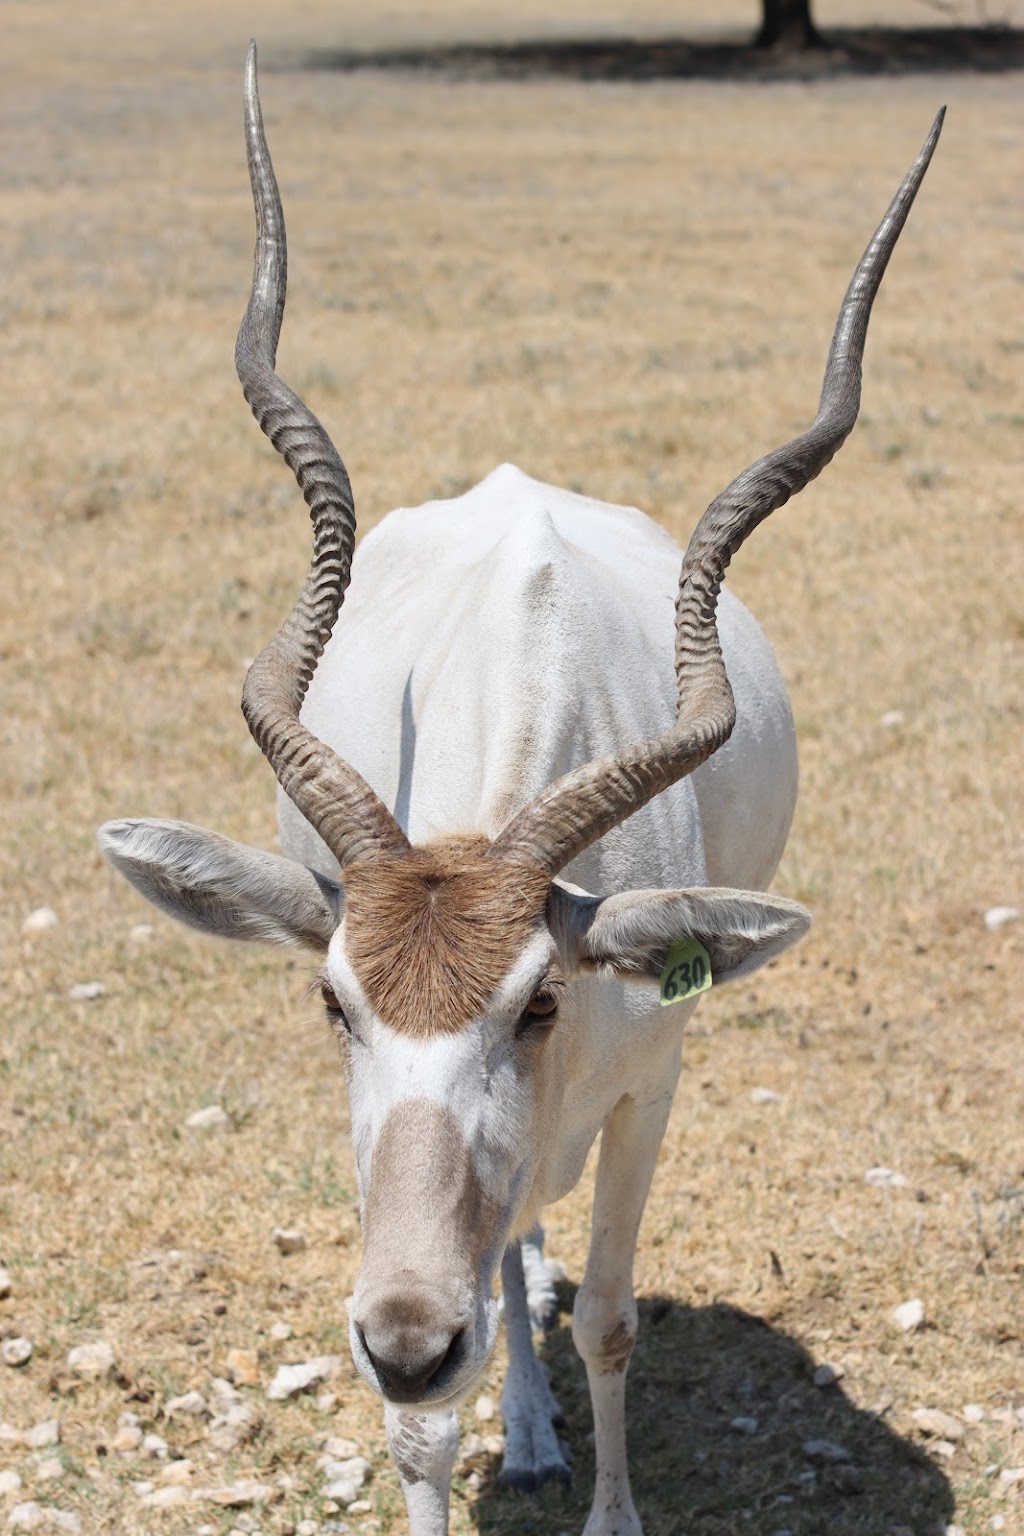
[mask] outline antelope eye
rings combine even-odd
[[[350,1026],[347,1018],[333,990],[326,981],[322,981],[320,986],[321,994],[327,1013],[332,1025],[340,1025],[348,1032],[350,1032]]]
[[[555,1022],[558,1006],[558,999],[556,993],[544,987],[540,987],[533,994],[520,1019],[517,1034],[533,1025],[551,1025]]]

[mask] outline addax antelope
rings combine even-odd
[[[324,428],[274,370],[286,292],[286,231],[265,138],[251,48],[245,83],[246,136],[257,227],[253,287],[236,345],[237,373],[258,422],[292,470],[312,513],[313,563],[295,608],[247,673],[241,707],[279,782],[282,858],[178,821],[113,820],[100,831],[103,853],[152,903],[207,934],[306,945],[321,957],[319,982],[347,1080],[365,1247],[349,1311],[352,1357],[380,1396],[414,1536],[445,1533],[460,1400],[479,1377],[496,1338],[499,1268],[509,1349],[503,1479],[524,1489],[568,1473],[553,1426],[554,1402],[532,1344],[531,1323],[549,1302],[539,1214],[574,1187],[600,1132],[592,1247],[574,1305],[573,1336],[588,1373],[595,1424],[596,1488],[585,1536],[640,1536],[627,1472],[624,1383],[638,1323],[631,1274],[637,1231],[680,1069],[683,1030],[703,991],[749,973],[798,940],[810,918],[799,904],[765,892],[777,868],[793,813],[797,779],[794,729],[784,684],[759,626],[722,585],[727,565],[750,532],[827,466],[855,423],[870,306],[939,137],[941,114],[857,267],[838,315],[817,415],[807,432],[749,466],[702,514],[682,560],[672,540],[640,512],[556,490],[505,465],[461,498],[393,512],[364,540],[353,566],[354,512],[347,470]]]

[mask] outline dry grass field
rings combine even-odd
[[[875,309],[860,427],[833,466],[743,549],[729,580],[764,623],[792,689],[802,754],[801,807],[777,886],[814,909],[811,936],[776,966],[701,1005],[636,1265],[643,1331],[629,1381],[634,1490],[648,1536],[925,1536],[1024,1529],[1024,1446],[1024,922],[987,930],[987,908],[1024,905],[1022,770],[1024,319],[1021,75],[962,72],[793,82],[509,80],[302,68],[314,48],[753,25],[751,4],[495,6],[476,0],[358,10],[350,2],[163,7],[13,2],[5,7],[0,318],[6,481],[2,521],[3,1018],[0,1040],[0,1258],[10,1274],[0,1339],[29,1338],[31,1360],[0,1368],[0,1423],[20,1429],[59,1417],[58,1470],[0,1428],[0,1466],[23,1481],[0,1499],[0,1530],[19,1501],[78,1515],[82,1533],[144,1533],[407,1529],[378,1407],[347,1360],[345,1307],[360,1253],[342,1078],[300,958],[202,943],[145,909],[95,852],[94,827],[112,814],[176,815],[273,848],[273,784],[237,710],[244,668],[289,605],[307,563],[305,509],[240,398],[231,351],[249,280],[253,228],[241,130],[240,77],[249,34],[260,40],[264,110],[290,222],[292,287],[279,364],[334,434],[351,470],[363,529],[392,507],[463,489],[506,458],[539,477],[644,507],[681,538],[731,474],[811,418],[833,317],[851,268],[943,100],[947,129]],[[495,1457],[462,1468],[453,1497],[453,1531],[554,1536],[583,1528],[592,1471],[588,1399],[567,1326],[590,1219],[586,1184],[550,1214],[549,1247],[567,1266],[561,1325],[543,1346],[565,1414],[576,1480],[529,1501],[494,1487]],[[254,1478],[274,1490],[265,1506],[146,1505],[131,1484],[166,1477],[166,1463],[113,1448],[124,1411],[190,1461],[197,1490]],[[250,1438],[218,1451],[202,1419],[164,1414],[166,1401],[221,1376],[234,1348],[258,1354]],[[374,1464],[362,1513],[326,1508],[316,1456],[327,1433],[354,1439]],[[264,1390],[280,1362],[341,1353],[325,1399],[272,1403]],[[820,20],[935,20],[920,4],[820,3]],[[69,1371],[68,1350],[98,1338],[113,1345],[116,1370],[96,1380]],[[185,1130],[188,1114],[215,1103],[229,1115],[226,1134]],[[815,1466],[801,1449],[813,1437],[840,1442],[851,1461]],[[924,1302],[924,1327],[901,1333],[890,1314],[910,1297]],[[945,1409],[961,1433],[926,1437],[919,1408]],[[307,1250],[282,1258],[273,1227],[301,1227]],[[45,904],[58,926],[26,934],[25,916]]]

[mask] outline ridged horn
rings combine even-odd
[[[589,762],[551,784],[508,823],[492,844],[494,855],[533,860],[552,875],[567,866],[578,854],[673,783],[693,772],[728,740],[735,723],[735,704],[722,657],[716,622],[717,600],[728,564],[745,539],[769,515],[806,486],[830,462],[854,426],[859,409],[863,350],[873,299],[939,139],[944,107],[856,268],[843,301],[831,343],[817,414],[808,431],[747,467],[709,506],[694,529],[682,564],[676,610],[677,715],[674,725],[662,735]]]
[[[287,272],[286,236],[280,196],[265,137],[258,91],[255,43],[250,43],[245,76],[245,120],[249,170],[257,225],[252,290],[236,341],[235,364],[244,393],[260,426],[291,469],[309,507],[314,532],[311,568],[291,614],[248,669],[241,704],[249,728],[287,794],[325,842],[342,867],[358,858],[407,847],[407,839],[390,812],[358,772],[317,739],[299,720],[299,712],[311,679],[335,623],[349,580],[355,533],[354,503],[346,467],[322,424],[275,372],[276,351],[285,307]]]

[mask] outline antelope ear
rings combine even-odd
[[[681,940],[697,939],[709,953],[713,982],[727,982],[751,973],[795,943],[809,928],[811,914],[796,902],[771,894],[714,888],[683,890],[640,890],[601,898],[570,892],[556,882],[552,889],[551,919],[553,929],[570,963],[627,978],[659,979],[671,946]]]
[[[125,819],[107,822],[98,830],[98,845],[108,860],[144,897],[170,916],[206,934],[243,940],[305,945],[323,953],[340,920],[343,898],[342,888],[337,882],[282,856],[256,850],[199,827],[178,821]]]

